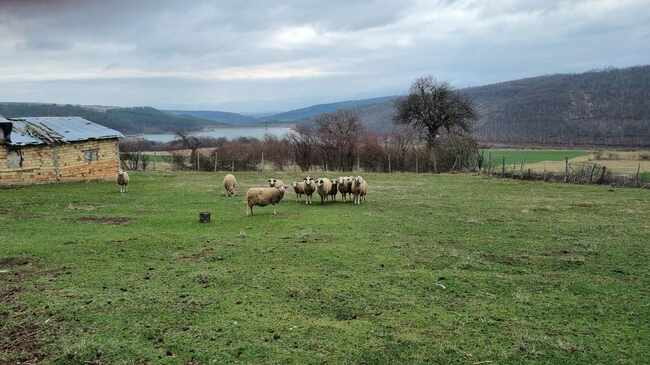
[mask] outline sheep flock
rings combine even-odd
[[[320,198],[320,204],[325,204],[329,202],[333,202],[337,200],[337,195],[341,194],[341,201],[346,202],[351,201],[355,206],[365,202],[368,191],[368,182],[361,176],[345,176],[331,179],[326,177],[315,178],[311,176],[305,176],[302,181],[296,181],[292,182],[291,186],[296,197],[296,202],[304,201],[305,205],[312,205],[312,196],[317,193]],[[245,198],[247,209],[247,215],[253,215],[253,207],[258,206],[262,207],[270,205],[273,206],[273,214],[277,215],[276,205],[280,203],[289,187],[281,179],[271,178],[266,180],[266,186],[254,187],[249,188]],[[229,197],[234,194],[234,185],[237,181],[233,175],[229,174],[224,179],[224,183],[225,195]]]

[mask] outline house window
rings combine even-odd
[[[24,159],[23,160],[23,156],[22,151],[18,150],[14,151],[9,151],[7,155],[6,162],[7,160],[7,167],[11,169],[15,169],[22,168]]]
[[[99,149],[91,149],[87,150],[84,150],[84,156],[85,160],[89,162],[96,161],[99,159]]]

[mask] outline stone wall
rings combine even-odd
[[[88,141],[66,144],[25,146],[11,151],[6,146],[0,145],[0,185],[20,185],[59,182],[72,181],[115,180],[119,165],[118,139]]]

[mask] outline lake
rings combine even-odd
[[[271,127],[231,127],[217,128],[191,133],[189,134],[196,137],[225,138],[232,140],[242,137],[256,138],[261,139],[267,134],[281,138],[286,136],[292,128],[288,126],[275,126]],[[172,141],[176,139],[176,135],[171,133],[162,133],[160,134],[144,134],[140,136],[147,140],[164,143]]]

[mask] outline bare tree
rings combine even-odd
[[[182,143],[183,148],[191,150],[190,157],[190,164],[194,170],[199,170],[199,164],[197,156],[199,147],[201,147],[201,141],[197,138],[189,135],[183,132],[176,132],[177,139]]]
[[[471,131],[473,122],[478,118],[471,101],[447,83],[435,81],[431,76],[418,78],[410,88],[409,95],[396,101],[396,114],[393,120],[398,124],[406,124],[424,130],[427,143],[430,148],[434,146],[439,135],[440,129],[444,129],[449,133],[456,133],[461,134]]]
[[[310,126],[302,125],[298,125],[293,132],[289,134],[289,139],[295,162],[304,172],[310,169],[314,159],[317,145],[317,139],[314,131]]]
[[[325,162],[333,169],[344,170],[352,170],[358,150],[359,140],[360,136],[364,133],[364,129],[358,116],[355,112],[345,110],[341,110],[331,113],[326,113],[322,114],[318,117],[314,121],[318,129],[318,135]]]

